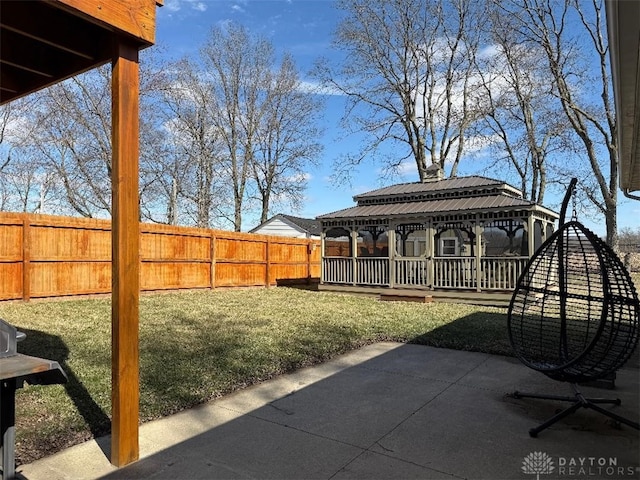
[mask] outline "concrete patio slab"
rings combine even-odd
[[[508,394],[517,390],[569,395],[569,385],[553,381],[508,357],[386,342],[359,349],[325,363],[282,376],[190,410],[140,426],[141,460],[118,471],[108,463],[108,438],[90,441],[17,469],[22,478],[32,480],[107,479],[226,479],[247,478],[270,479],[538,479],[624,479],[640,477],[640,435],[638,430],[615,424],[610,418],[583,408],[531,439],[527,432],[566,405],[556,401],[511,398]],[[623,405],[606,407],[637,422],[640,409],[640,387],[636,363],[618,372],[615,391],[583,387],[584,394],[601,397],[620,397]],[[536,462],[545,459],[546,472]]]

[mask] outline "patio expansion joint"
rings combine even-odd
[[[297,427],[284,423],[268,419],[261,417],[250,412],[244,414],[244,416],[252,418],[256,420],[268,423],[274,425],[293,430],[305,434],[310,435],[314,437],[333,442],[343,445],[352,447],[362,451],[367,450],[360,446],[351,443],[340,440],[330,436],[320,434],[301,428]],[[286,409],[282,411],[286,413]]]
[[[372,450],[370,449],[378,442],[374,442],[369,448],[365,449],[353,458],[347,462],[332,475],[327,479],[330,480],[347,468],[350,465],[367,452],[393,459],[393,460],[415,466],[422,469],[426,469],[439,474],[447,475],[448,477],[455,478],[462,480],[466,480],[465,477],[461,477],[453,473],[430,467],[408,460],[394,456],[394,455]],[[384,450],[391,451],[381,445],[377,444]]]
[[[449,385],[456,383],[460,379],[456,379],[456,381],[446,380],[408,373],[400,372],[396,370],[389,370],[382,368],[375,368],[359,365],[357,368],[391,375],[409,378],[425,381],[448,384]]]
[[[366,451],[373,451],[372,448],[377,445],[386,452],[393,452],[393,449],[390,449],[384,446],[382,442],[390,435],[420,412],[456,384],[456,382],[451,382],[432,379],[440,383],[445,383],[448,385],[408,415],[388,431],[366,448]],[[420,467],[429,468],[421,464]],[[387,454],[387,456],[393,457],[393,455]],[[379,454],[381,452],[374,452]],[[447,472],[440,472],[445,473],[450,474]]]
[[[404,376],[446,384],[446,387],[424,403],[414,411],[408,415],[396,425],[365,449],[369,452],[376,444],[386,452],[391,452],[394,450],[386,448],[383,444],[384,439],[390,435],[401,426],[407,422],[418,413],[423,410],[447,391],[454,386],[461,386],[467,388],[475,388],[481,390],[493,391],[490,389],[485,389],[481,387],[475,387],[470,385],[466,385],[461,382],[465,377],[480,367],[488,361],[490,357],[486,356],[487,357],[470,369],[462,376],[452,381],[448,381],[444,380],[427,378],[415,375],[406,374],[395,372],[389,372],[397,375]],[[376,371],[384,371],[384,369],[369,369]],[[421,464],[420,467],[429,468]],[[439,472],[450,474],[449,472]]]

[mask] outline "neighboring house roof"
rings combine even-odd
[[[432,181],[397,184],[354,196],[357,206],[344,209],[317,217],[319,221],[343,220],[357,218],[361,219],[395,217],[440,216],[452,213],[482,213],[501,210],[535,210],[554,218],[559,217],[556,213],[523,198],[519,190],[502,181],[478,176],[470,176]]]
[[[260,233],[260,230],[264,230],[268,225],[279,221],[300,232],[312,236],[321,236],[321,225],[318,220],[293,216],[284,214],[277,214],[251,230],[250,233]]]

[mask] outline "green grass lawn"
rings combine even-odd
[[[390,340],[502,354],[512,354],[506,333],[506,310],[456,304],[383,302],[367,297],[305,291],[281,287],[269,289],[222,290],[146,295],[141,298],[140,321],[140,409],[142,422],[168,415],[249,385],[301,367],[324,361],[336,355],[372,342]],[[18,345],[20,353],[52,359],[60,363],[70,378],[66,385],[29,386],[18,391],[17,404],[16,457],[19,463],[27,463],[71,445],[109,432],[111,409],[111,316],[109,299],[0,303],[0,316],[26,333],[28,337]]]

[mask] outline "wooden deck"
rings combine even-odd
[[[480,292],[468,290],[447,290],[443,289],[433,290],[427,288],[419,289],[420,288],[409,289],[369,286],[348,286],[328,284],[318,284],[318,290],[322,291],[343,293],[372,296],[379,298],[382,295],[388,296],[424,298],[430,296],[433,302],[458,303],[471,304],[504,308],[508,307],[513,293],[509,291],[502,291]]]

